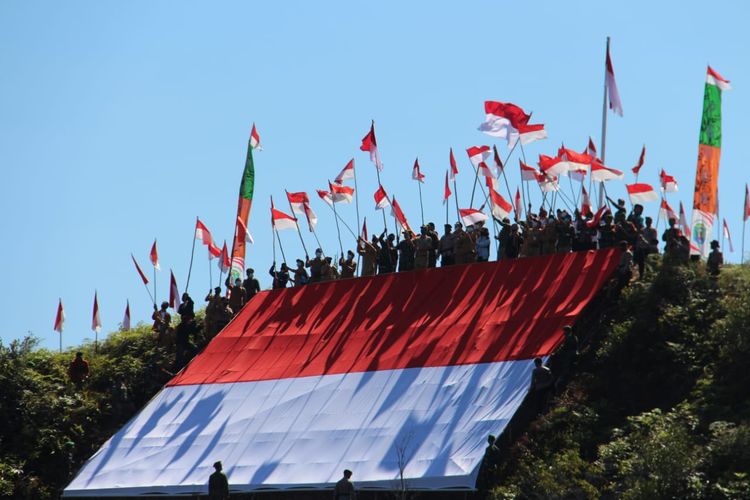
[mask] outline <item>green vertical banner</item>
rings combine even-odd
[[[240,184],[238,201],[237,216],[235,220],[235,231],[232,249],[230,280],[232,282],[238,278],[242,279],[243,273],[245,266],[246,244],[246,232],[240,225],[241,220],[246,228],[248,225],[254,190],[255,173],[253,155],[254,143],[255,141],[252,133],[248,144],[247,155],[245,165]],[[253,133],[255,133],[255,128],[253,125]]]

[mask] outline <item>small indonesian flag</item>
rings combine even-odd
[[[66,317],[65,314],[61,298],[59,302],[55,320],[53,330],[58,332],[58,333],[62,334]]]
[[[250,145],[252,149],[257,149],[258,151],[262,151],[262,147],[260,143],[260,138],[255,125],[253,122],[250,139]]]
[[[99,309],[97,292],[95,290],[95,295],[94,299],[92,317],[92,322],[91,327],[92,331],[97,332],[97,333],[101,331],[102,324],[101,322]]]
[[[449,157],[450,165],[450,174],[449,176],[451,180],[454,180],[456,175],[458,174],[457,164],[454,155],[452,148],[450,148],[450,153]]]
[[[218,266],[221,273],[225,273],[229,271],[231,267],[231,262],[229,256],[227,245],[225,240],[222,248],[218,262]]]
[[[126,303],[126,307],[122,323],[122,329],[123,331],[127,331],[131,329],[131,315],[130,311],[129,300],[127,300]]]
[[[516,214],[516,218],[520,220],[522,216],[522,211],[521,196],[519,188],[517,186],[517,190],[515,195],[514,208]]]
[[[493,159],[495,166],[496,171],[498,176],[501,175],[504,169],[504,166],[499,155],[497,148],[494,144],[493,147]]]
[[[354,188],[336,184],[329,183],[329,187],[332,197],[333,202],[346,203],[351,203],[353,199],[354,193]]]
[[[272,197],[271,200],[271,204],[272,226],[274,230],[296,229],[297,219],[279,210],[275,209]]]
[[[681,201],[680,200],[679,211],[679,226],[683,234],[689,237],[690,233],[691,233],[690,229],[690,225],[688,224],[685,211]]]
[[[452,193],[449,186],[449,170],[446,171],[444,190],[443,203],[443,204],[447,203],[448,200],[452,194]]]
[[[366,222],[366,216],[363,221],[363,224],[361,232],[361,239],[364,241],[368,241],[368,234]],[[364,248],[364,244],[360,242],[360,248]]]
[[[746,221],[749,217],[750,219],[750,192],[748,188],[748,185],[746,184],[744,203],[743,217],[743,221]]]
[[[379,171],[383,169],[383,165],[380,159],[378,151],[376,138],[374,128],[374,120],[371,125],[371,128],[367,135],[363,139],[360,148],[363,151],[368,151],[370,154],[370,159]]]
[[[606,87],[609,98],[609,108],[616,114],[623,117],[623,109],[617,86],[613,67],[609,50],[609,46],[607,46],[605,82]]]
[[[502,197],[495,189],[490,188],[490,197],[492,208],[492,213],[494,218],[501,220],[508,217],[513,209],[513,205]]]
[[[293,192],[291,193],[287,191],[286,194],[293,213],[297,214],[301,214],[305,213],[305,205],[309,205],[310,201],[308,196],[306,192]]]
[[[599,226],[601,220],[605,213],[610,212],[609,208],[604,204],[594,215],[591,221],[586,222],[586,226],[590,229],[595,228]]]
[[[330,192],[328,191],[318,189],[316,191],[319,197],[330,206],[332,206],[332,197]]]
[[[390,202],[387,194],[381,184],[374,195],[375,205],[376,210],[384,209],[386,207],[390,206]]]
[[[160,267],[158,259],[158,255],[157,244],[156,239],[155,239],[151,249],[150,252],[150,259],[153,266],[156,270],[160,270]]]
[[[584,176],[594,159],[592,156],[586,153],[579,153],[571,149],[565,148],[563,145],[558,151],[558,158],[567,165],[569,171],[584,171]]]
[[[402,231],[407,230],[413,232],[409,225],[404,213],[394,197],[392,201],[391,210],[391,214],[395,219],[399,225]]]
[[[659,175],[661,187],[662,191],[667,192],[678,192],[678,185],[676,180],[673,176],[669,175],[662,169]]]
[[[654,201],[658,200],[659,196],[658,194],[651,185],[644,183],[637,183],[633,184],[627,184],[626,188],[632,204]]]
[[[477,223],[486,221],[488,217],[485,213],[479,210],[471,208],[464,209],[459,209],[459,214],[465,226],[471,226],[477,224]]]
[[[479,163],[478,168],[479,174],[483,175],[486,178],[492,178],[492,179],[496,178],[495,175],[490,168],[486,163],[486,162],[483,161]]]
[[[707,66],[707,74],[706,83],[717,87],[723,91],[727,90],[731,90],[730,81],[725,79],[709,66]]]
[[[678,215],[674,211],[665,199],[662,199],[661,202],[659,214],[660,218],[661,218],[667,221],[671,219],[678,221],[679,219]]]
[[[195,238],[202,241],[203,245],[211,245],[213,241],[212,236],[210,232],[203,222],[198,218],[196,221],[195,234]]]
[[[506,103],[495,101],[485,101],[485,109],[486,117],[485,122],[479,125],[479,130],[488,135],[506,139],[509,147],[513,147],[517,141],[520,134],[519,129],[527,125],[531,115],[526,114],[520,107],[511,103]]]
[[[170,289],[169,304],[172,309],[177,310],[179,306],[180,302],[180,296],[177,285],[175,277],[171,269],[170,270]]]
[[[215,258],[219,257],[221,254],[221,250],[212,240],[208,247],[208,254],[209,260],[213,260]]]
[[[730,234],[728,225],[725,219],[723,219],[723,233],[728,242],[730,252],[734,253],[733,246],[731,236]]]
[[[593,215],[592,208],[589,195],[586,190],[584,186],[582,186],[581,214],[585,217],[589,215]]]
[[[646,152],[645,145],[644,143],[637,165],[632,168],[632,172],[637,176],[645,161],[645,154]]]
[[[624,177],[624,173],[616,169],[607,167],[597,160],[595,160],[591,165],[591,175],[593,181],[602,182],[613,180],[622,180]]]
[[[533,166],[529,166],[519,159],[520,168],[522,181],[535,181],[539,173],[537,169]]]
[[[344,180],[355,179],[354,163],[354,159],[351,159],[336,177],[333,181],[338,184],[343,184]]]
[[[418,162],[418,158],[416,158],[414,164],[412,174],[412,179],[424,183],[425,175],[421,173],[420,166]]]
[[[550,176],[543,173],[536,174],[536,179],[541,191],[544,193],[551,192],[559,191],[559,187],[558,178],[554,176]]]
[[[135,259],[132,253],[131,252],[131,257],[138,273],[142,280],[144,284],[144,285],[148,285],[149,281],[145,274]]]
[[[242,218],[238,216],[237,219],[237,223],[236,228],[238,232],[239,230],[241,235],[243,233],[245,241],[251,244],[254,244],[254,240],[246,225],[242,220]]]
[[[466,152],[471,162],[475,168],[479,166],[480,163],[485,161],[491,155],[490,150],[491,151],[489,146],[472,146],[474,147],[467,148]]]
[[[592,155],[590,156],[596,157],[597,153],[596,147],[591,137],[589,137],[588,145],[586,149],[587,149],[587,154]]]
[[[548,136],[543,124],[523,124],[518,127],[519,138],[522,145],[526,145],[537,140],[546,139]],[[509,143],[512,147],[514,145]]]
[[[538,164],[543,173],[549,176],[556,176],[567,175],[570,166],[559,157],[551,157],[546,155],[540,154]]]

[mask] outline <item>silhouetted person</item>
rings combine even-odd
[[[325,262],[323,255],[322,249],[318,248],[315,252],[315,257],[312,259],[306,258],[305,266],[310,268],[310,283],[320,282],[322,278],[322,268]]]
[[[243,282],[242,285],[245,290],[245,303],[255,296],[256,293],[260,292],[260,285],[258,280],[254,276],[254,269],[248,268],[246,271],[246,278]]]
[[[710,275],[715,277],[719,275],[721,267],[723,266],[723,255],[719,248],[719,243],[716,239],[710,242],[711,251],[708,256],[707,261],[707,270]]]
[[[224,306],[222,302],[221,294],[222,290],[221,287],[216,287],[213,294],[209,291],[204,300],[209,303],[206,307],[204,324],[205,322],[205,333],[209,338],[213,338],[220,329],[219,327],[221,312]]]
[[[305,262],[300,259],[296,259],[297,266],[293,273],[293,279],[292,279],[294,287],[306,285],[309,281],[309,276],[305,267]]]
[[[483,499],[487,497],[488,490],[494,485],[493,479],[495,475],[500,458],[500,451],[496,444],[496,437],[490,433],[487,439],[488,445],[486,449],[481,463],[476,486],[479,493],[479,498]]]
[[[276,271],[276,264],[274,261],[268,273],[273,277],[272,289],[282,289],[286,288],[290,278],[289,275],[289,271],[286,263],[282,263],[279,271]]]
[[[159,343],[163,342],[171,324],[171,315],[166,311],[169,306],[168,302],[164,301],[161,305],[160,309],[157,310],[156,305],[154,305],[154,313],[151,315],[154,322],[152,326],[153,331],[157,332],[157,339]]]
[[[355,275],[357,263],[354,260],[354,251],[348,250],[346,259],[343,258],[343,256],[339,259],[339,263],[341,270],[340,276],[342,279],[353,278]]]
[[[230,285],[230,279],[228,276],[226,283],[227,288],[230,292],[229,301],[229,306],[233,312],[234,315],[237,315],[244,305],[246,298],[246,291],[242,284],[241,278],[235,278],[234,285]]]
[[[555,375],[556,379],[554,386],[555,390],[566,382],[578,356],[578,339],[574,334],[571,326],[567,325],[563,327],[564,338],[563,342],[557,349],[551,359],[551,369]]]
[[[536,413],[541,413],[546,406],[553,384],[553,378],[551,370],[547,367],[543,366],[542,359],[538,357],[534,359],[535,367],[532,372],[531,385],[529,391],[534,396]]]
[[[398,271],[400,272],[413,270],[415,265],[415,255],[416,249],[414,239],[410,230],[403,230],[404,239],[400,241],[397,247],[399,252],[399,258]]]
[[[443,267],[455,264],[455,243],[452,231],[452,227],[449,223],[444,225],[445,231],[444,235],[440,238],[438,251],[441,257],[441,266]]]
[[[668,221],[668,228],[664,232],[661,240],[665,242],[664,252],[666,256],[673,258],[676,256],[679,239],[681,232],[676,226],[676,219],[670,218]]]
[[[360,237],[359,240],[357,249],[357,253],[363,257],[361,272],[361,276],[371,276],[376,274],[377,258],[379,251],[377,245],[377,237],[373,234],[373,242],[371,243]]]
[[[209,500],[225,500],[229,499],[229,486],[227,477],[222,471],[222,463],[218,461],[213,464],[215,471],[209,478],[208,487]]]
[[[435,224],[432,222],[427,223],[427,234],[432,240],[432,248],[430,252],[429,259],[429,267],[432,268],[436,267],[437,262],[437,258],[439,247],[440,238],[436,230]]]
[[[182,319],[176,329],[175,342],[175,369],[178,370],[184,366],[188,359],[192,357],[194,347],[190,340],[190,336],[195,334],[197,330],[194,311],[194,302],[186,291],[182,296],[182,301],[178,309],[178,313]]]
[[[90,374],[89,365],[87,361],[83,359],[83,352],[77,352],[74,360],[69,364],[68,373],[69,377],[73,383],[79,386],[88,378]]]
[[[353,483],[351,482],[352,470],[345,469],[343,474],[343,478],[336,483],[333,496],[334,500],[356,500],[356,492]]]
[[[620,257],[620,261],[616,270],[616,274],[618,281],[618,288],[621,289],[627,285],[632,277],[633,255],[629,248],[628,242],[623,240],[619,243],[619,247],[622,252]]]

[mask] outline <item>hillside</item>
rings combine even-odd
[[[718,281],[706,277],[702,267],[658,269],[643,282],[635,282],[618,297],[600,301],[597,315],[576,329],[583,343],[573,378],[545,412],[524,428],[516,428],[504,448],[504,459],[492,474],[492,498],[750,498],[750,397],[750,377],[744,365],[750,351],[750,267],[727,267]],[[92,344],[60,354],[39,348],[33,337],[0,347],[0,422],[0,495],[27,498],[55,498],[83,463],[170,379],[174,360],[169,348],[156,346],[149,325],[141,325],[132,331],[111,333],[94,355]],[[91,364],[92,378],[80,389],[68,382],[66,368],[76,350],[82,350]]]

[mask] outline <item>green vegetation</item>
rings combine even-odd
[[[718,282],[705,275],[702,267],[661,267],[657,266],[644,282],[634,282],[619,299],[579,330],[593,340],[583,348],[574,376],[546,413],[540,416],[504,451],[505,461],[499,465],[490,498],[750,498],[750,372],[745,365],[750,356],[750,267],[726,267]],[[61,354],[40,348],[32,337],[0,347],[0,496],[22,498],[55,498],[84,462],[169,380],[174,361],[172,347],[158,346],[148,325],[141,325],[132,331],[111,333],[94,354],[91,343]],[[91,365],[91,377],[80,389],[68,381],[67,367],[77,349],[84,352]]]

